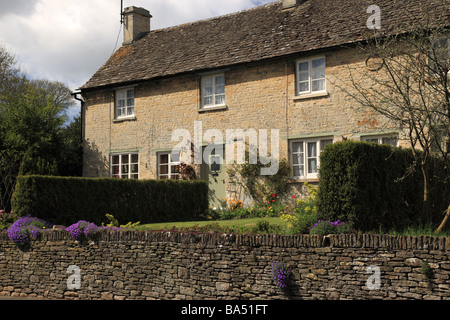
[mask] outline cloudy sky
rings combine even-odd
[[[106,61],[114,51],[120,47],[123,39],[120,29],[120,0],[0,0],[0,45],[16,56],[19,66],[32,79],[45,79],[64,82],[70,89],[75,90],[85,83]],[[158,29],[230,13],[250,8],[277,0],[228,0],[224,1],[214,0],[123,0],[123,7],[134,6],[146,8],[152,14],[151,29]]]

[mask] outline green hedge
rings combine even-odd
[[[16,188],[12,198],[12,209],[21,216],[29,215],[47,220],[55,224],[69,225],[81,220],[85,220],[99,224],[107,221],[105,214],[110,213],[121,223],[136,222],[147,223],[198,220],[204,218],[208,209],[208,187],[206,182],[202,181],[143,180],[132,180],[105,178],[85,178],[36,176],[18,176]]]
[[[423,180],[420,168],[416,166],[412,167],[414,161],[411,149],[404,149],[364,142],[350,141],[346,141],[327,146],[321,156],[320,179],[318,191],[318,215],[323,219],[347,221],[354,229],[362,231],[400,230],[406,227],[419,225],[422,221],[423,203]],[[443,218],[442,213],[447,208],[449,199],[448,171],[444,171],[443,166],[439,159],[432,157],[429,162],[430,192],[430,214],[428,221],[433,224],[440,222]]]

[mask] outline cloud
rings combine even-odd
[[[120,1],[102,0],[13,0],[15,1],[0,1],[0,45],[4,45],[15,54],[21,67],[31,78],[35,78],[61,81],[74,90],[84,84],[106,61],[112,53],[118,39],[117,49],[121,45],[123,37],[120,31]],[[151,29],[157,29],[239,11],[270,2],[275,0],[230,0],[226,1],[212,0],[124,0],[124,7],[133,5],[146,8],[152,14]]]

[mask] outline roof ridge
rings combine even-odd
[[[231,16],[236,16],[240,14],[250,12],[248,11],[260,10],[267,7],[273,6],[277,6],[281,5],[279,0],[275,0],[272,2],[268,3],[254,7],[245,9],[238,11],[225,14],[207,18],[195,20],[195,21],[188,22],[177,25],[151,30],[146,34],[149,34],[159,32],[169,31],[175,29],[191,25],[222,19]]]

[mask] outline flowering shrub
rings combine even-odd
[[[291,233],[298,234],[305,234],[309,233],[312,225],[316,222],[318,218],[316,202],[317,194],[317,188],[309,184],[305,183],[308,189],[309,196],[305,200],[297,199],[296,201],[296,205],[292,214],[284,214],[279,217],[286,223]],[[295,199],[295,194],[292,198]]]
[[[347,225],[343,222],[339,220],[332,222],[323,220],[319,220],[311,227],[310,232],[312,234],[323,235],[332,234],[345,233],[347,230]]]
[[[286,266],[281,263],[277,262],[279,261],[274,261],[272,264],[272,277],[275,284],[277,286],[282,290],[287,289],[290,277],[291,272],[290,271]]]
[[[51,226],[53,225],[41,219],[33,217],[21,217],[12,224],[8,229],[8,237],[17,244],[22,245],[27,245],[32,240],[37,238],[42,230],[53,227]]]
[[[64,229],[70,234],[70,236],[73,238],[78,241],[86,240],[86,239],[94,236],[101,228],[93,223],[82,220],[81,220],[76,223]]]

